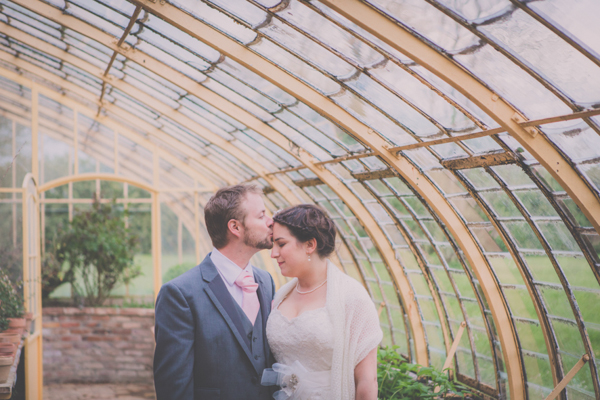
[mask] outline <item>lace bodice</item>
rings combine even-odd
[[[326,308],[322,308],[307,311],[289,321],[278,309],[273,310],[268,319],[266,331],[269,344],[277,362],[289,365],[298,360],[308,371],[323,371],[330,370],[332,365],[334,341],[334,333],[333,326]]]

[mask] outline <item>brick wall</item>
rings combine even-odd
[[[138,308],[43,308],[43,349],[44,383],[83,383],[152,382],[152,360],[154,349],[154,339],[151,330],[154,324],[154,310]]]

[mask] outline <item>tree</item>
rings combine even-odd
[[[111,204],[101,204],[96,198],[91,210],[77,214],[69,224],[66,230],[58,235],[55,250],[56,262],[61,266],[66,262],[68,266],[61,280],[70,282],[76,295],[85,299],[86,304],[90,306],[101,306],[117,284],[128,282],[141,274],[140,267],[134,264],[134,256],[138,243],[138,239],[126,226],[125,222],[126,212],[118,212],[114,209],[115,201]]]

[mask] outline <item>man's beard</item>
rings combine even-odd
[[[255,236],[247,230],[245,230],[243,240],[244,244],[248,246],[261,250],[268,249],[272,249],[273,245],[272,239],[270,235],[262,239]]]

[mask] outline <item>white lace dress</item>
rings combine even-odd
[[[331,399],[330,392],[330,373],[332,365],[334,344],[334,329],[326,307],[304,312],[297,317],[290,320],[281,314],[278,309],[273,310],[268,319],[266,331],[270,347],[277,362],[291,367],[295,362],[299,362],[306,370],[314,374],[322,384],[318,384],[313,380],[309,386],[304,388],[301,393],[296,393],[289,398],[300,400],[319,400]]]
[[[276,400],[315,400],[320,399],[355,400],[354,370],[360,361],[379,344],[383,337],[375,305],[364,287],[358,282],[341,271],[328,260],[326,305],[322,308],[302,313],[296,318],[289,320],[281,314],[278,308],[281,303],[297,285],[297,278],[292,279],[277,292],[273,301],[273,310],[267,322],[266,334],[272,351],[277,361],[272,370],[265,370],[262,380],[265,385],[280,385],[283,389],[275,393]],[[291,378],[295,374],[299,384],[294,385]],[[307,387],[311,389],[309,394],[305,391]]]

